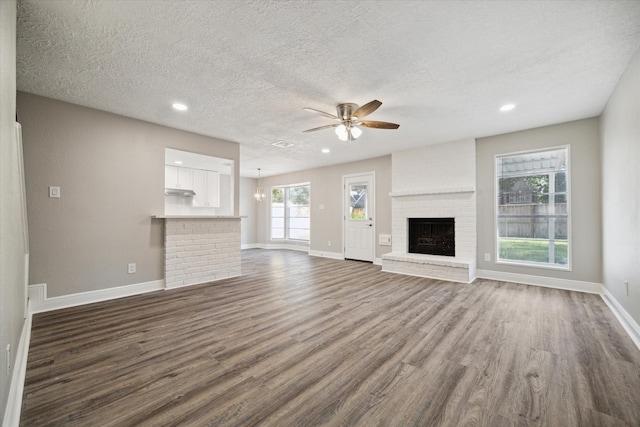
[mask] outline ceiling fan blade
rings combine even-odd
[[[392,123],[388,122],[374,121],[364,121],[362,122],[357,122],[356,124],[370,128],[383,129],[395,129],[399,128],[399,124]]]
[[[382,104],[379,100],[374,100],[358,108],[352,115],[352,117],[354,117],[358,119],[360,119],[372,113],[379,108]]]
[[[326,117],[336,120],[341,120],[336,116],[331,114],[315,109],[308,107],[306,107],[302,109],[310,112],[315,112],[320,114]]]
[[[340,126],[341,123],[337,123],[335,124],[327,125],[315,128],[309,129],[302,132],[309,132],[316,131],[329,128],[334,128]]]

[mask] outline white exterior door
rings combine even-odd
[[[350,259],[373,262],[375,255],[374,238],[375,234],[374,217],[374,209],[375,181],[373,172],[360,175],[351,175],[343,177],[344,189],[344,257]]]

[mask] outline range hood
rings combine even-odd
[[[169,188],[165,188],[165,195],[170,195],[184,197],[192,197],[196,195],[196,193],[192,190],[179,189]]]

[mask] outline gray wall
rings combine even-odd
[[[385,156],[372,159],[268,177],[261,180],[261,185],[268,190],[272,186],[311,182],[311,234],[309,250],[314,251],[342,253],[342,205],[342,176],[346,175],[374,171],[376,190],[375,196],[376,214],[375,220],[376,234],[376,258],[380,258],[383,254],[391,251],[391,246],[383,246],[377,245],[377,234],[391,234],[391,199],[389,195],[391,188],[391,156]],[[264,244],[270,243],[268,222],[269,218],[268,203],[260,203],[257,207],[257,243]],[[327,246],[329,241],[333,242],[331,246]],[[324,205],[324,209],[320,209],[320,205]]]
[[[477,257],[478,269],[600,283],[602,279],[601,258],[601,220],[600,205],[601,189],[599,143],[599,123],[597,117],[583,120],[478,139],[476,148],[477,164]],[[496,249],[494,207],[494,190],[495,184],[494,169],[494,155],[570,144],[570,160],[572,272],[532,267],[522,267],[495,263]],[[484,253],[490,253],[492,261],[484,261]]]
[[[6,371],[7,361],[6,347],[10,343],[12,350],[11,366],[15,366],[15,357],[24,321],[25,292],[24,281],[25,266],[24,262],[25,248],[23,243],[20,187],[18,154],[16,150],[15,126],[16,96],[16,0],[2,1],[0,3],[0,216],[0,415],[0,420],[4,418],[13,368],[8,376]]]
[[[239,144],[195,134],[59,101],[19,92],[17,101],[19,117],[23,125],[23,132],[31,253],[30,284],[48,283],[48,297],[71,294],[163,279],[163,220],[151,220],[152,215],[164,213],[164,156],[166,147],[232,159],[239,163]],[[61,199],[48,198],[48,186],[61,186]],[[137,274],[127,274],[127,263],[137,263]],[[238,193],[236,189],[235,204],[237,213]],[[236,182],[240,179],[236,168]]]
[[[603,243],[603,284],[606,288],[634,319],[640,325],[640,138],[640,49],[635,55],[609,100],[601,117],[602,185]],[[624,281],[629,281],[629,294],[626,293]]]

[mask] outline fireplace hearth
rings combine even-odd
[[[448,256],[455,257],[455,218],[408,218],[408,252],[411,253]]]

